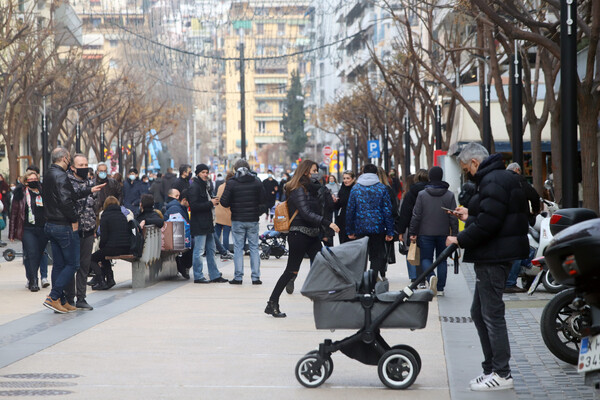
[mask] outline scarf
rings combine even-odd
[[[29,189],[25,188],[25,197],[28,208],[27,215],[27,219],[29,224],[35,225],[35,218],[31,205],[31,197]]]

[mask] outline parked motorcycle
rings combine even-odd
[[[545,262],[556,281],[569,287],[552,298],[544,308],[540,323],[541,334],[545,344],[554,355],[565,362],[578,366],[579,372],[584,372],[600,370],[600,338],[598,342],[598,349],[594,350],[596,338],[585,338],[600,333],[600,276],[600,269],[594,269],[600,250],[600,221],[594,211],[584,209],[563,209],[552,225],[554,238],[545,251]],[[594,370],[594,355],[597,357]],[[600,372],[596,378],[600,383]],[[597,326],[597,331],[590,328]]]

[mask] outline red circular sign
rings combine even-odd
[[[324,146],[322,150],[322,154],[326,157],[330,157],[332,155],[333,151],[332,147],[330,146]]]

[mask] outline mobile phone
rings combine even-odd
[[[455,213],[455,210],[443,207],[440,207],[444,210],[450,212]]]

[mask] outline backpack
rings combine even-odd
[[[144,237],[143,232],[140,226],[139,222],[133,219],[128,222],[128,227],[130,231],[130,248],[131,254],[137,258],[141,257],[143,252],[144,244]]]
[[[275,206],[275,212],[273,220],[274,230],[280,232],[285,233],[289,232],[290,226],[293,220],[296,216],[298,214],[298,210],[295,211],[291,218],[289,216],[289,208],[286,200]]]

